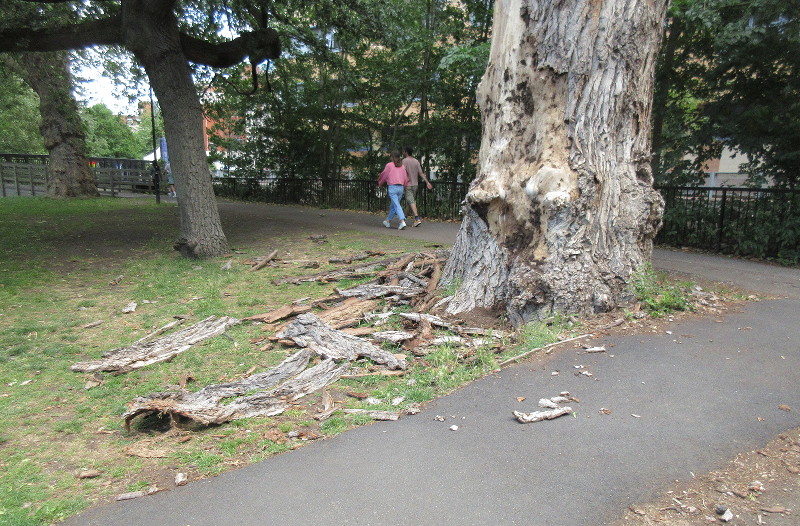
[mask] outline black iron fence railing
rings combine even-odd
[[[659,189],[665,200],[665,212],[662,227],[656,239],[656,243],[674,246],[686,246],[738,255],[772,259],[791,264],[800,263],[800,190],[772,188],[740,188],[664,187]]]
[[[317,207],[367,211],[374,212],[385,211],[389,208],[385,187],[377,187],[375,181],[339,179],[293,179],[271,178],[258,180],[249,178],[224,177],[214,179],[216,195],[240,199],[282,204],[296,204]],[[468,185],[464,183],[451,183],[437,182],[431,191],[421,184],[416,195],[417,208],[421,215],[428,218],[449,219],[458,219],[461,214],[461,202],[466,194]]]

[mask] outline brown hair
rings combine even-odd
[[[401,155],[399,151],[397,150],[392,150],[390,154],[391,157],[396,166],[400,166]]]

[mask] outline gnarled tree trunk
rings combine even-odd
[[[455,314],[478,307],[504,308],[515,324],[546,316],[553,312],[586,313],[610,310],[629,296],[627,284],[632,273],[649,258],[663,211],[663,201],[653,189],[650,160],[650,123],[655,57],[660,41],[667,0],[497,0],[489,66],[478,91],[484,124],[478,171],[466,199],[466,215],[445,272],[444,283],[457,282],[459,287],[447,310]]]
[[[49,53],[25,53],[18,57],[6,57],[4,62],[23,78],[39,97],[41,118],[40,129],[49,157],[49,170],[48,193],[50,197],[98,196],[95,178],[87,159],[85,130],[79,114],[79,107],[72,95],[73,82],[70,74],[67,52],[51,52]]]
[[[126,45],[142,63],[161,107],[164,117],[166,138],[170,147],[170,162],[178,196],[180,216],[180,236],[174,247],[187,257],[203,257],[218,256],[229,251],[227,240],[223,232],[214,194],[203,138],[202,109],[181,44],[177,21],[172,11],[172,3],[156,0],[133,0],[122,3],[123,39]]]

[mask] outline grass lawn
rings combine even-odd
[[[68,369],[74,362],[97,358],[105,351],[130,344],[181,314],[193,323],[211,315],[246,316],[265,312],[297,299],[325,297],[332,292],[333,284],[272,285],[273,278],[314,272],[286,261],[319,260],[324,271],[329,257],[350,255],[369,249],[390,253],[426,250],[423,242],[398,238],[382,238],[356,232],[335,232],[321,245],[296,232],[248,239],[228,228],[234,251],[230,257],[198,261],[182,259],[170,246],[178,231],[176,206],[143,199],[52,200],[41,198],[9,198],[0,200],[0,390],[0,524],[48,524],[69,517],[93,503],[124,493],[150,488],[170,489],[177,473],[187,473],[190,481],[255,462],[302,445],[306,436],[330,436],[368,421],[362,416],[335,415],[321,425],[313,419],[311,408],[320,398],[313,395],[279,417],[238,420],[221,426],[180,429],[154,417],[136,420],[130,433],[124,432],[121,415],[133,397],[177,389],[182,380],[190,379],[189,389],[240,378],[253,368],[257,373],[281,361],[288,353],[280,344],[262,352],[264,332],[258,324],[245,323],[182,354],[169,361],[117,376],[77,374]],[[543,326],[526,331],[526,340],[499,356],[486,348],[465,363],[455,348],[443,346],[414,364],[406,376],[341,380],[334,386],[351,407],[363,407],[363,402],[342,395],[347,391],[366,392],[385,401],[403,395],[408,403],[425,402],[495,369],[498,361],[524,348],[547,343],[559,338],[560,328]],[[270,252],[277,247],[282,264],[251,273],[241,261]],[[122,314],[122,309],[131,302],[139,304],[134,313]],[[79,479],[81,471],[96,470],[100,476]],[[230,271],[221,268],[231,257],[235,261]],[[301,431],[299,438],[288,438],[290,431]]]

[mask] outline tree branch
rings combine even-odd
[[[23,28],[19,29],[0,30],[0,52],[21,52],[25,51],[42,52],[85,48],[97,45],[111,45],[122,44],[121,18],[115,15],[101,20],[95,20],[67,26],[38,29]],[[52,0],[54,4],[58,0]]]
[[[218,68],[232,66],[242,61],[244,57],[249,56],[253,64],[258,64],[268,59],[278,58],[280,54],[280,42],[278,34],[275,30],[269,28],[254,32],[245,33],[233,40],[220,43],[212,43],[181,33],[181,45],[187,59],[195,63]]]

